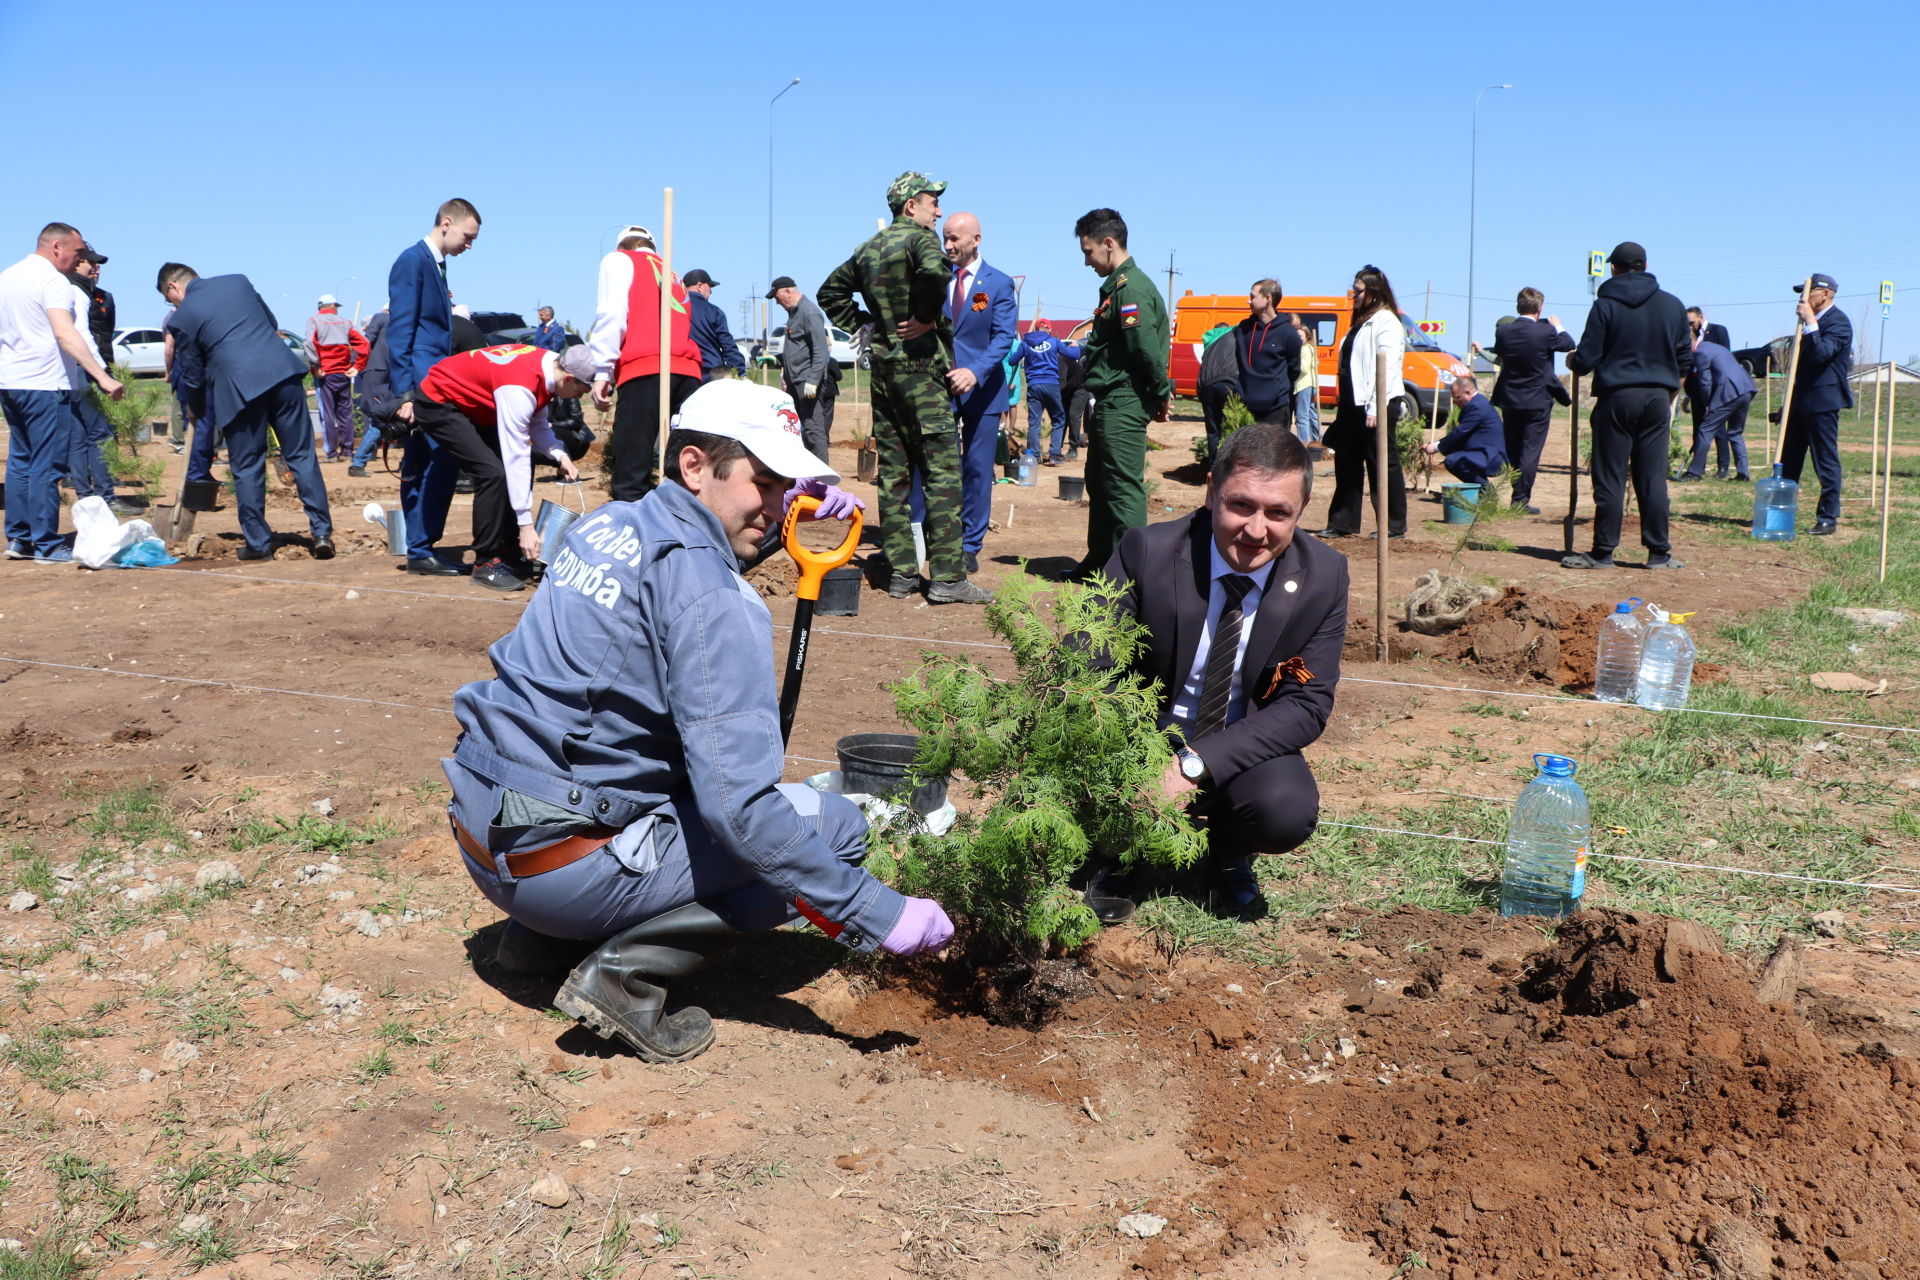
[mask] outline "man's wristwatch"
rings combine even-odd
[[[1183,777],[1197,784],[1203,782],[1206,777],[1206,766],[1200,756],[1188,747],[1183,745],[1176,748],[1175,752]]]

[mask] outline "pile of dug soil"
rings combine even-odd
[[[1599,629],[1613,608],[1603,604],[1583,606],[1531,593],[1524,588],[1509,585],[1496,600],[1472,608],[1462,626],[1443,635],[1425,636],[1400,625],[1389,637],[1390,661],[1422,656],[1457,662],[1487,677],[1519,683],[1545,684],[1578,694],[1592,692]],[[1350,620],[1344,652],[1345,660],[1359,662],[1375,660],[1375,633],[1371,617]],[[1724,679],[1724,671],[1714,663],[1696,663],[1694,682],[1709,683]]]
[[[1023,1049],[969,1021],[882,991],[848,1019],[913,1032],[922,1068],[986,1077],[1054,1099],[1135,1084],[1190,1099],[1189,1167],[1148,1210],[1171,1221],[1133,1260],[1148,1276],[1234,1275],[1238,1258],[1287,1242],[1294,1223],[1322,1216],[1373,1247],[1387,1269],[1421,1257],[1440,1278],[1713,1275],[1909,1277],[1920,1267],[1920,1064],[1877,1043],[1827,1042],[1790,1005],[1761,1003],[1753,970],[1695,925],[1596,909],[1564,922],[1547,951],[1530,923],[1405,909],[1384,917],[1334,919],[1306,939],[1283,971],[1188,961],[1173,969],[1129,959],[1104,937],[1090,955],[1091,997],[1071,1003]],[[1131,1055],[1088,1056],[1131,1036]]]

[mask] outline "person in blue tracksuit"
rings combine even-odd
[[[411,423],[412,406],[406,402],[436,362],[452,355],[453,312],[446,277],[446,258],[464,253],[479,235],[480,217],[470,202],[456,198],[441,205],[432,231],[398,255],[388,279],[389,317],[386,332],[390,358],[389,377],[392,394],[402,402],[395,419]],[[401,501],[408,535],[407,570],[412,573],[455,577],[468,571],[464,565],[436,553],[435,546],[443,532],[457,479],[458,467],[431,437],[416,431],[406,439],[401,466]]]
[[[1012,363],[1024,367],[1028,390],[1027,411],[1028,427],[1026,451],[1049,465],[1058,465],[1063,459],[1062,448],[1066,422],[1066,412],[1060,389],[1059,358],[1063,354],[1079,358],[1080,348],[1057,337],[1050,328],[1037,321],[1012,349]],[[1052,428],[1044,456],[1042,450],[1043,411],[1051,416]]]
[[[1464,483],[1483,484],[1494,478],[1508,463],[1505,447],[1505,430],[1501,419],[1471,376],[1457,377],[1450,388],[1450,394],[1458,415],[1458,425],[1437,443],[1423,446],[1429,455],[1444,455],[1447,470]]]
[[[734,378],[701,386],[686,399],[668,441],[666,480],[636,502],[610,502],[572,524],[519,624],[488,651],[495,675],[459,689],[453,704],[462,732],[445,770],[454,791],[449,816],[468,871],[485,897],[512,918],[496,955],[501,967],[524,974],[589,948],[555,995],[559,1009],[652,1062],[683,1062],[713,1043],[712,1019],[695,1007],[666,1013],[666,983],[698,968],[746,934],[770,930],[802,914],[853,950],[903,955],[944,946],[953,928],[937,902],[905,897],[863,870],[866,823],[854,802],[785,783],[769,611],[739,568],[778,547],[783,505],[801,492],[822,498],[821,518],[849,512],[857,500],[828,484],[840,477],[801,444],[799,416],[786,393]]]

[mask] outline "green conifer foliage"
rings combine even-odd
[[[1087,586],[1048,584],[1020,574],[1003,585],[986,612],[989,627],[1012,647],[1017,674],[1006,679],[965,658],[932,655],[913,677],[894,685],[899,713],[923,735],[916,767],[922,774],[962,773],[992,805],[977,818],[962,818],[945,836],[882,837],[869,866],[909,895],[932,897],[974,926],[985,943],[1029,959],[1086,942],[1100,925],[1067,880],[1092,850],[1129,864],[1190,865],[1204,852],[1204,839],[1177,805],[1159,802],[1156,783],[1171,760],[1170,745],[1155,725],[1159,698],[1153,683],[1123,672],[1146,639],[1141,623],[1115,610],[1118,589],[1101,578]]]

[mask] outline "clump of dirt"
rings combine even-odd
[[[1496,599],[1472,608],[1459,628],[1437,636],[1420,635],[1402,625],[1389,638],[1389,661],[1423,656],[1456,662],[1490,678],[1549,685],[1574,693],[1592,692],[1599,629],[1613,609],[1604,603],[1584,606],[1532,593],[1521,587],[1509,586]],[[1375,634],[1371,618],[1351,619],[1343,655],[1349,661],[1372,661],[1375,656]],[[1717,663],[1695,663],[1694,682],[1711,683],[1724,680],[1725,672]]]
[[[1079,1098],[1093,1125],[1102,1089],[1177,1087],[1190,1104],[1186,1144],[1199,1190],[1178,1189],[1150,1208],[1171,1225],[1133,1259],[1148,1276],[1233,1275],[1237,1258],[1286,1239],[1288,1223],[1324,1214],[1391,1267],[1419,1255],[1442,1277],[1507,1277],[1824,1274],[1907,1278],[1920,1263],[1920,1065],[1880,1044],[1828,1043],[1790,1005],[1761,1002],[1753,970],[1700,927],[1659,917],[1591,909],[1563,923],[1546,951],[1529,923],[1403,909],[1385,917],[1334,917],[1314,936],[1291,939],[1293,962],[1278,971],[1189,959],[1176,968],[1099,940],[1085,955],[1092,997],[1071,1001],[1025,1045],[897,989],[877,992],[847,1017],[913,1035],[909,1053],[925,1069],[992,1079],[1054,1100]]]
[[[790,556],[783,551],[777,552],[746,572],[743,576],[765,599],[791,599],[795,597],[798,581],[798,568]]]

